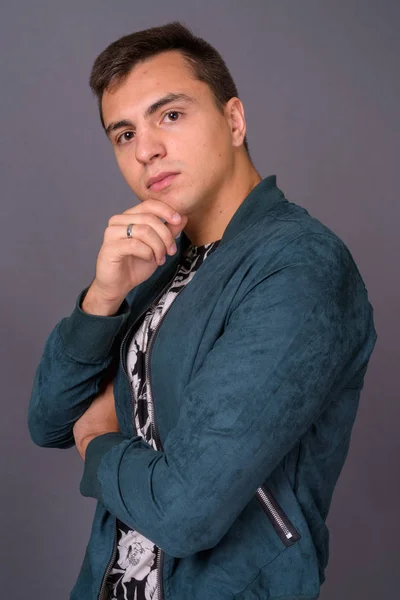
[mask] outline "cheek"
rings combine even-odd
[[[227,131],[226,124],[221,122],[219,119],[215,119],[208,127],[203,129],[201,133],[200,143],[202,150],[206,155],[221,159],[226,153],[229,143],[229,132]]]
[[[130,159],[126,156],[117,158],[117,165],[123,177],[128,185],[132,190],[135,194],[140,193],[139,188],[139,174],[135,166],[135,160]]]
[[[219,142],[214,132],[207,130],[203,130],[194,137],[193,135],[184,149],[184,160],[189,162],[194,168],[198,167],[211,169],[216,156],[221,153],[219,146]]]
[[[129,152],[126,151],[122,153],[117,157],[117,164],[123,176],[126,180],[130,180],[135,177],[135,158],[131,157]]]

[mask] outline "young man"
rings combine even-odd
[[[75,444],[85,462],[80,492],[98,500],[91,536],[72,600],[118,599],[227,600],[318,598],[328,559],[328,533],[325,522],[336,481],[343,466],[367,366],[377,336],[365,286],[348,249],[338,237],[303,208],[287,200],[277,186],[275,176],[260,178],[249,156],[243,107],[226,65],[214,48],[176,22],[123,37],[109,46],[94,62],[90,83],[99,103],[100,117],[122,173],[141,203],[110,219],[97,260],[95,279],[79,296],[72,314],[59,322],[47,340],[34,383],[29,412],[29,426],[33,441],[41,446],[67,448]]]

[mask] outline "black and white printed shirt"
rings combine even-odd
[[[142,436],[145,441],[155,449],[157,448],[153,438],[153,428],[151,422],[146,389],[145,355],[149,340],[163,315],[168,309],[181,289],[189,283],[205,259],[219,245],[220,239],[208,244],[200,246],[190,245],[184,252],[179,270],[163,295],[155,306],[151,306],[147,312],[142,323],[130,342],[127,358],[127,365],[130,382],[137,400],[135,407],[134,416],[137,434]],[[117,539],[118,555],[107,580],[108,596],[111,600],[151,600],[157,597],[157,583],[156,554],[158,549],[156,545],[138,532],[131,529],[117,518]]]

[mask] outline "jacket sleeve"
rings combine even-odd
[[[88,288],[78,295],[74,310],[70,316],[61,320],[52,331],[47,339],[41,360],[36,371],[28,412],[28,428],[33,441],[40,446],[46,447],[69,448],[75,444],[72,430],[75,422],[87,409],[93,399],[99,392],[107,377],[107,370],[113,367],[113,360],[118,357],[118,350],[116,343],[129,315],[129,304],[125,299],[116,316],[104,317],[87,314],[82,310],[81,305]]]
[[[337,239],[325,234],[304,234],[283,248],[268,264],[264,265],[232,305],[225,329],[199,369],[184,389],[179,420],[163,442],[163,451],[155,451],[139,437],[127,439],[120,434],[110,433],[95,438],[88,445],[80,493],[98,499],[115,516],[150,539],[172,556],[183,557],[216,545],[261,485],[324,409],[329,394],[339,386],[343,386],[367,363],[375,342],[372,311],[363,282],[347,248]]]

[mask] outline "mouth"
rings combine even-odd
[[[176,173],[168,175],[167,176],[160,180],[150,185],[148,189],[152,191],[158,191],[162,190],[171,184],[178,174],[179,173]]]

